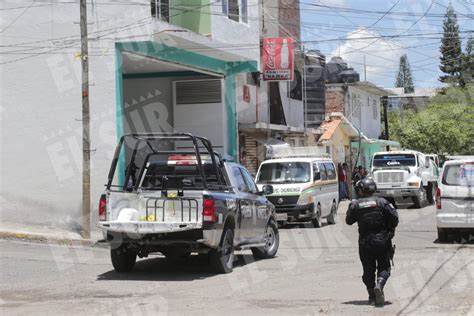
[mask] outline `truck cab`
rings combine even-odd
[[[374,154],[371,167],[371,176],[377,185],[376,195],[397,202],[404,202],[408,199],[411,200],[416,208],[421,208],[425,200],[432,204],[436,195],[438,169],[433,160],[428,156],[416,151],[391,151],[387,152],[378,152]]]

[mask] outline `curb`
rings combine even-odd
[[[38,243],[59,245],[66,246],[80,246],[89,247],[108,248],[108,244],[107,244],[101,240],[96,241],[88,239],[79,239],[63,238],[38,234],[26,233],[13,232],[5,231],[0,231],[0,239],[7,240],[12,240],[24,242]]]

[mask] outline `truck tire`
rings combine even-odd
[[[422,208],[423,206],[423,201],[425,196],[425,192],[426,192],[423,187],[421,190],[422,190],[419,195],[413,197],[413,203],[415,208]]]
[[[328,215],[327,219],[327,223],[331,225],[336,224],[337,212],[337,206],[335,201],[333,201],[331,209],[331,213]]]
[[[259,259],[267,259],[275,257],[278,250],[279,244],[279,234],[276,223],[272,219],[266,229],[264,238],[265,246],[256,248],[257,247],[251,248],[251,250],[254,258],[258,260]]]
[[[112,264],[115,270],[116,271],[121,273],[124,272],[128,272],[132,271],[135,264],[137,255],[136,252],[129,248],[129,244],[123,244],[118,247],[110,249],[111,257]]]
[[[440,228],[437,229],[438,237],[438,242],[446,242],[448,238],[448,234],[447,231]]]
[[[435,200],[436,191],[437,189],[436,184],[430,182],[426,190],[427,198],[428,201],[430,205],[434,204]]]
[[[314,216],[311,220],[312,224],[313,224],[314,228],[320,228],[321,226],[321,206],[318,204],[317,208],[316,208]]]
[[[232,272],[233,268],[234,252],[234,235],[233,230],[229,227],[225,227],[222,235],[221,240],[217,249],[212,249],[209,253],[210,264],[216,272],[224,274]]]

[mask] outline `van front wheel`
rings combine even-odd
[[[327,220],[328,224],[332,225],[335,224],[336,224],[337,210],[337,206],[335,201],[333,201],[331,209],[331,213],[328,215]]]
[[[321,207],[319,204],[316,209],[312,219],[311,220],[314,227],[315,228],[320,228],[321,226]]]

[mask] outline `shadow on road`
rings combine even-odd
[[[279,227],[279,229],[293,229],[297,228],[312,229],[319,229],[319,228],[315,228],[311,222],[291,222],[293,223],[288,223],[284,225]],[[323,222],[320,228],[325,228],[323,227],[330,226],[327,222]]]
[[[358,306],[369,305],[368,302],[368,300],[353,300],[355,301],[350,301],[344,302],[341,304],[350,305],[356,305]],[[386,301],[384,304],[384,306],[391,305],[393,304],[389,301]]]
[[[192,255],[187,258],[174,258],[172,259],[161,257],[150,258],[137,261],[132,272],[126,273],[118,273],[114,269],[101,274],[97,277],[97,281],[110,281],[115,280],[128,281],[189,281],[206,279],[217,275],[211,268],[207,255]],[[256,262],[251,254],[236,254],[234,264],[234,270],[244,266]]]
[[[447,240],[442,242],[437,239],[434,240],[433,243],[438,244],[444,244],[449,245],[447,244],[464,245],[474,245],[474,234],[464,233],[450,233]]]

